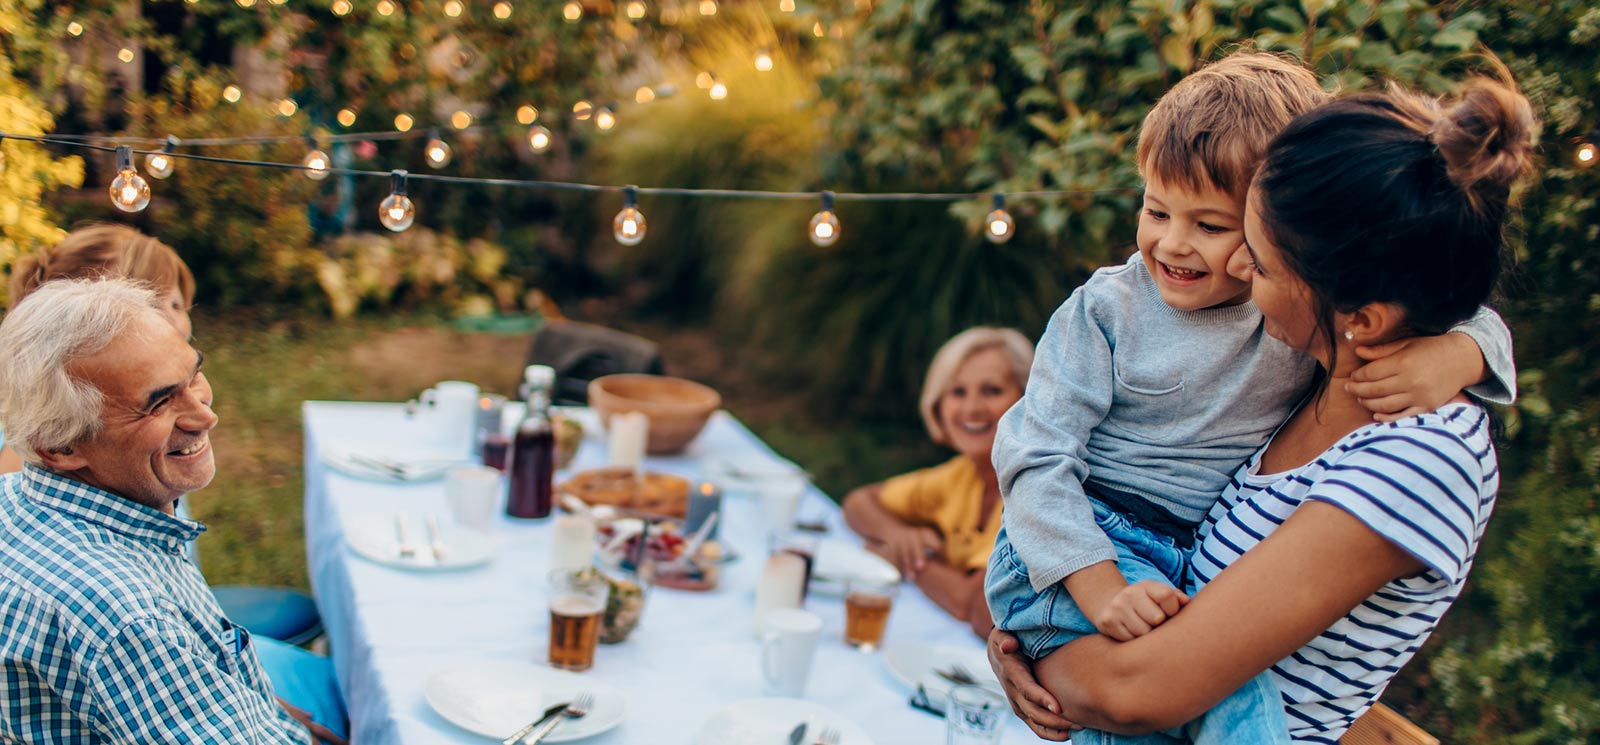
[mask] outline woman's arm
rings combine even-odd
[[[1177,616],[1143,637],[1120,643],[1101,635],[1080,638],[1042,659],[1033,669],[1040,683],[1056,698],[1066,719],[1092,728],[1124,733],[1143,733],[1176,726],[1199,716],[1251,678],[1303,646],[1388,582],[1424,570],[1422,563],[1342,509],[1320,502],[1307,502],[1267,538],[1216,577]]]
[[[914,580],[930,563],[927,559],[943,550],[943,540],[939,533],[930,527],[910,524],[883,506],[878,497],[884,488],[881,482],[858,488],[847,494],[842,503],[842,509],[847,525],[871,544],[878,544],[881,555],[894,564],[907,579]]]

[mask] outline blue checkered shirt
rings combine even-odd
[[[184,547],[206,529],[201,524],[159,512],[100,490],[30,466],[0,479],[0,741],[66,743],[308,743],[310,733],[279,707],[245,630],[228,622],[198,570],[184,558]]]

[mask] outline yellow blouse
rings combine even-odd
[[[943,464],[894,477],[885,481],[878,498],[884,508],[908,523],[931,526],[944,538],[946,560],[954,567],[972,570],[985,568],[1001,525],[1002,502],[997,501],[981,530],[979,526],[984,490],[984,484],[973,462],[967,456],[957,456]]]

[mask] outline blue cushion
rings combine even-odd
[[[235,585],[231,586],[213,586],[213,591],[225,616],[233,622],[246,628],[252,635],[269,637],[293,645],[304,644],[322,633],[320,616],[312,598],[305,593],[290,588]]]

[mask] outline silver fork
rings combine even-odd
[[[966,684],[976,684],[977,680],[965,667],[958,663],[951,664],[951,672],[953,677]]]
[[[841,731],[833,727],[824,727],[814,745],[838,745],[841,737]]]
[[[560,715],[553,717],[530,739],[524,741],[524,745],[537,745],[547,736],[562,722],[569,719],[580,719],[588,714],[594,702],[592,694],[585,692],[578,695],[573,701]]]

